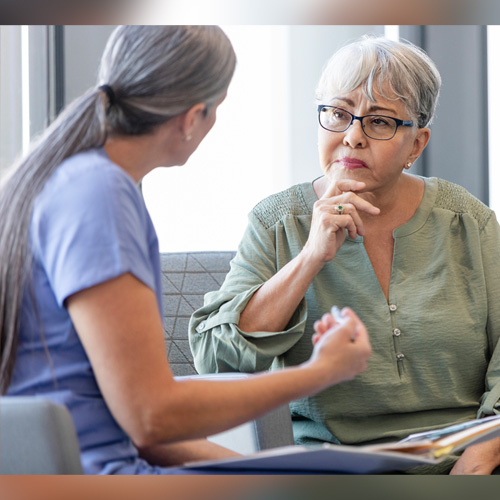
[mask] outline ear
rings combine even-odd
[[[414,163],[422,153],[426,146],[429,140],[431,133],[429,128],[423,127],[425,128],[419,128],[415,137],[412,151],[408,159],[409,162]]]
[[[186,111],[181,117],[180,126],[184,137],[190,137],[192,134],[198,123],[204,116],[206,107],[206,103],[198,103],[193,106]]]

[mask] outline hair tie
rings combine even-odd
[[[116,96],[111,86],[107,84],[102,84],[104,85],[99,86],[99,90],[102,90],[106,95],[108,99],[109,105],[109,107],[113,105],[114,104],[116,100]]]

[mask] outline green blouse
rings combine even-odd
[[[255,291],[301,251],[310,231],[313,204],[317,199],[311,183],[297,185],[262,200],[249,215],[249,224],[227,277],[220,290],[206,294],[203,307],[194,313],[190,323],[190,343],[198,370],[203,373],[232,371],[253,372],[299,364],[310,357],[312,349],[313,322],[334,305],[351,307],[368,327],[373,350],[367,370],[351,381],[334,386],[314,396],[290,403],[296,443],[306,444],[322,441],[349,444],[361,444],[400,439],[409,434],[448,425],[492,413],[500,413],[500,347],[496,348],[500,334],[500,230],[494,212],[459,186],[437,178],[425,178],[425,192],[421,204],[412,219],[394,231],[395,244],[388,302],[380,286],[361,238],[347,239],[333,260],[325,266],[315,278],[285,331],[247,333],[238,328],[239,316]]]

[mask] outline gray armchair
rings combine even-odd
[[[210,375],[197,375],[188,341],[188,323],[193,312],[202,306],[205,293],[220,288],[230,267],[230,263],[236,252],[188,252],[186,253],[165,253],[161,255],[163,282],[164,305],[163,318],[167,353],[172,370],[176,376],[195,376],[211,379],[245,378],[249,375],[237,373],[230,373]],[[294,444],[291,419],[288,405],[285,405],[252,422],[247,423],[208,439],[243,454],[247,454],[266,449]]]

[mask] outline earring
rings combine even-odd
[[[192,138],[192,136],[190,135],[186,135],[185,137],[184,135],[184,140],[185,142],[189,142]]]
[[[410,169],[412,165],[412,162],[407,162],[405,169],[406,167],[406,169]]]

